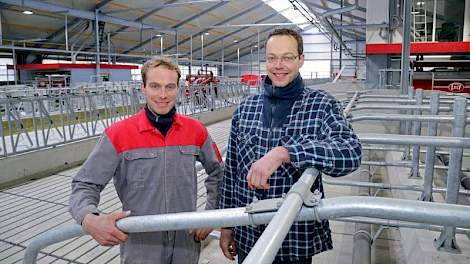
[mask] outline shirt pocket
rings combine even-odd
[[[126,174],[126,179],[130,187],[142,189],[144,188],[157,185],[161,174],[162,162],[161,155],[158,150],[144,149],[146,150],[137,150],[129,151],[124,154],[124,163]]]
[[[200,153],[200,148],[196,146],[188,145],[190,146],[178,146],[179,152],[179,156],[175,162],[176,166],[177,175],[188,177],[186,180],[188,184],[196,184],[192,179],[196,174],[196,170],[195,165],[197,158]]]

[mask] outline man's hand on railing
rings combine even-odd
[[[126,240],[127,240],[128,236],[127,234],[119,230],[116,226],[116,221],[120,219],[124,218],[128,216],[130,212],[114,212],[110,214],[106,215],[101,215],[87,214],[84,219],[82,223],[83,229],[95,239],[100,245],[105,246],[113,246],[117,245]]]
[[[236,246],[235,241],[233,237],[233,231],[230,229],[221,229],[221,233],[220,238],[219,245],[225,257],[231,260],[235,260],[235,257],[237,254]]]
[[[197,241],[201,241],[207,238],[207,236],[214,230],[211,228],[202,228],[194,230],[189,230],[189,234],[194,236],[194,240]]]

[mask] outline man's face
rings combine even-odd
[[[267,41],[266,48],[266,58],[267,74],[275,87],[283,87],[287,85],[296,78],[299,73],[299,70],[302,66],[304,62],[304,56],[298,54],[297,46],[297,42],[295,38],[287,35],[277,35],[272,37]]]
[[[163,115],[168,113],[173,107],[176,103],[176,100],[178,92],[178,85],[177,80],[178,76],[176,71],[165,68],[165,67],[160,66],[149,70],[146,75],[146,83],[141,85],[141,89],[146,98],[147,103],[151,110],[159,115]]]

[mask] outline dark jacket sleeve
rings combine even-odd
[[[219,204],[219,208],[223,209],[236,207],[234,201],[235,197],[234,189],[236,178],[238,174],[238,165],[237,148],[236,150],[238,144],[237,139],[238,129],[239,107],[235,112],[232,118],[231,130],[230,133],[227,148],[223,181],[222,182],[220,200]]]
[[[328,102],[325,107],[324,111],[326,113],[321,126],[319,135],[302,134],[302,135],[286,137],[282,140],[282,145],[288,149],[291,163],[295,168],[304,169],[310,167],[314,167],[326,174],[333,176],[340,176],[345,175],[355,170],[360,166],[361,160],[361,145],[358,138],[349,124],[342,114],[342,109],[340,103],[331,96],[327,96]]]
[[[114,147],[104,132],[99,141],[79,171],[74,177],[72,181],[72,190],[69,202],[69,210],[73,218],[77,223],[81,224],[85,216],[90,213],[97,213],[98,211],[97,207],[100,199],[100,193],[114,175],[119,163],[119,157]]]

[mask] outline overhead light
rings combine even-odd
[[[238,40],[234,40],[233,43],[238,43]]]
[[[33,11],[29,10],[25,10],[21,13],[28,15],[30,15],[34,14]]]
[[[204,35],[210,35],[210,33],[209,32],[205,32]]]
[[[161,34],[157,34],[154,36],[158,37],[162,37],[162,35]]]
[[[257,48],[258,46],[259,45],[254,45],[253,48]]]

